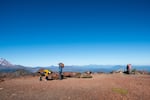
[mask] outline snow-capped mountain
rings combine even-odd
[[[10,62],[3,58],[0,58],[0,65],[5,66],[12,66],[14,65],[10,63]]]
[[[21,65],[15,65],[11,63],[5,59],[4,58],[0,58],[0,72],[12,72],[17,70],[18,69],[24,69],[27,68]]]

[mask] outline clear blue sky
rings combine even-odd
[[[150,65],[150,0],[84,0],[0,0],[0,57],[4,58],[10,61],[15,64],[19,64],[27,66],[39,66],[56,65],[60,62],[63,62],[67,65],[77,65],[100,64],[125,64],[129,63],[138,65]]]

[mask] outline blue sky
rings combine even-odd
[[[117,64],[125,64],[129,63],[137,65],[150,65],[150,2],[147,0],[82,0],[0,0],[0,53],[0,57],[5,58],[15,64],[19,64],[27,66],[39,66],[56,65],[60,62],[63,62],[67,65],[77,65],[100,64],[106,65]]]

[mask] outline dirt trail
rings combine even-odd
[[[134,75],[114,74],[95,74],[94,73],[93,78],[86,79],[76,78],[69,78],[62,80],[43,81],[39,81],[37,77],[30,77],[22,78],[7,80],[3,82],[0,82],[0,100],[150,100],[150,75]]]

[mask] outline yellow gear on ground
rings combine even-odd
[[[46,76],[47,76],[52,73],[52,72],[48,70],[44,70],[45,77]]]

